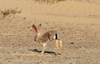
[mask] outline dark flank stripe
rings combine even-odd
[[[55,39],[58,39],[58,35],[56,33],[55,35]]]

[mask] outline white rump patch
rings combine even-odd
[[[58,34],[55,34],[53,38],[55,39],[55,40],[59,38]]]
[[[55,39],[56,38],[55,34],[53,38]]]

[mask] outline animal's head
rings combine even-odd
[[[36,27],[33,23],[32,27],[36,35],[34,38],[34,41],[37,41],[38,39],[41,35],[40,36],[41,29],[41,25],[40,23],[37,29]]]

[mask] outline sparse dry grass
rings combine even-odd
[[[36,2],[43,3],[48,3],[46,4],[52,3],[50,4],[56,3],[60,1],[66,1],[64,0],[35,0]]]
[[[13,14],[17,13],[21,13],[21,11],[17,11],[16,9],[8,9],[3,11],[2,11],[4,15]]]
[[[100,4],[100,0],[35,0],[36,2],[49,4],[57,3],[61,1],[77,1],[84,2],[82,1],[90,3],[95,3]]]

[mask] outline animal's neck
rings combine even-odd
[[[38,38],[41,36],[39,32],[37,35]]]

